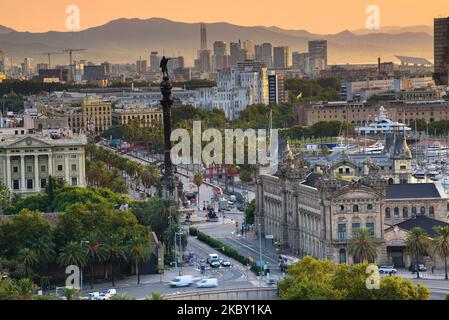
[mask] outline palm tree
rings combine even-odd
[[[20,279],[17,283],[17,289],[19,297],[22,300],[30,300],[36,287],[35,285],[30,279],[24,278],[25,279]]]
[[[111,264],[112,282],[112,286],[115,287],[115,265],[126,259],[125,251],[121,242],[121,240],[119,236],[115,234],[113,234],[108,240],[106,243],[107,256],[108,260]]]
[[[200,208],[200,187],[203,183],[204,182],[204,178],[202,174],[195,174],[193,178],[193,181],[196,186],[197,186],[198,190],[198,200],[197,198],[198,211]]]
[[[415,228],[411,229],[407,235],[406,240],[406,249],[410,254],[415,256],[417,273],[417,278],[420,278],[419,273],[419,256],[425,254],[429,247],[429,239],[426,232],[420,226]]]
[[[94,270],[96,264],[105,260],[106,256],[106,249],[104,245],[99,241],[96,234],[91,234],[87,237],[86,256],[87,260],[90,266],[90,286],[93,290],[94,274]]]
[[[434,248],[434,252],[444,259],[445,269],[445,280],[448,280],[448,273],[447,258],[449,255],[449,227],[447,226],[438,226],[434,228],[436,235],[432,241],[433,246]]]
[[[80,269],[84,267],[86,263],[86,256],[83,250],[81,243],[71,241],[61,251],[58,258],[58,262],[61,267],[72,265],[78,266]]]
[[[38,262],[38,258],[36,253],[32,250],[29,248],[24,248],[18,251],[18,259],[21,264],[25,267],[25,277],[28,278],[30,268]]]
[[[370,230],[365,228],[359,228],[354,232],[349,244],[349,253],[353,256],[354,262],[358,263],[361,262],[373,262],[376,260],[378,253],[377,251],[378,243],[374,238]]]
[[[150,188],[158,182],[159,182],[160,178],[160,172],[157,166],[153,165],[147,165],[142,172],[141,177],[141,181],[145,188],[148,189]]]
[[[135,263],[136,272],[137,276],[137,284],[140,284],[140,280],[139,263],[142,262],[146,262],[149,258],[151,254],[150,237],[145,238],[144,236],[142,237],[135,237],[130,240],[128,246],[128,252],[129,260]]]

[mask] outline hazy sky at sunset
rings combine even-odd
[[[16,0],[12,1],[1,0],[0,9],[0,24],[22,31],[42,32],[52,30],[65,31],[66,7],[71,4],[79,5],[81,13],[81,29],[97,26],[118,18],[140,18],[161,17],[177,21],[188,22],[228,22],[240,25],[274,25],[285,28],[294,29],[306,29],[312,32],[323,33],[334,33],[347,29],[364,28],[367,15],[365,11],[368,5],[378,5],[381,11],[381,25],[388,26],[423,25],[433,25],[433,17],[444,16],[449,16],[449,0],[284,0],[229,0],[225,1],[207,0],[119,0]]]

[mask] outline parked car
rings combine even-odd
[[[417,269],[421,272],[426,272],[427,270],[427,268],[423,265],[425,264],[418,264],[418,269],[417,266],[414,264],[410,266],[409,269],[412,272],[416,272],[417,270]]]
[[[266,278],[266,283],[269,285],[276,285],[277,281],[276,280],[272,278],[268,278],[267,280]]]
[[[231,262],[228,260],[223,260],[221,263],[222,266],[225,267],[229,267],[231,266]]]
[[[210,263],[210,266],[213,268],[218,268],[220,266],[220,262],[217,258],[216,260],[212,260]]]
[[[100,293],[98,297],[94,300],[110,300],[111,297],[108,294],[104,293]]]
[[[100,293],[98,292],[91,292],[93,293],[89,293],[82,299],[85,300],[97,300],[98,296],[99,298]]]
[[[380,274],[395,274],[397,273],[397,269],[394,268],[394,266],[378,266],[378,270]]]
[[[169,283],[170,286],[173,287],[186,287],[191,285],[192,283],[193,285],[193,277],[191,276],[178,276]]]
[[[214,278],[210,279],[203,279],[197,282],[196,285],[199,288],[208,288],[217,287],[218,285],[218,279]]]

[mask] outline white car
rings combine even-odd
[[[222,266],[225,267],[229,267],[231,266],[231,262],[228,260],[223,260],[221,263]]]
[[[169,283],[170,286],[173,287],[185,287],[189,286],[193,284],[193,277],[191,276],[178,276]]]
[[[199,288],[208,288],[217,287],[218,285],[218,279],[213,278],[211,279],[203,279],[197,282],[196,285]]]
[[[382,274],[388,274],[392,273],[390,274],[395,274],[397,273],[397,269],[396,269],[392,266],[379,266],[378,269],[379,273]]]
[[[217,258],[216,260],[212,260],[210,263],[210,266],[213,268],[219,268],[220,266],[221,265],[219,260]]]

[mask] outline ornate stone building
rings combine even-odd
[[[447,196],[437,184],[410,184],[411,170],[411,155],[404,137],[398,136],[392,146],[387,146],[386,152],[380,160],[388,162],[388,170],[381,171],[381,167],[371,158],[352,160],[348,158],[334,162],[319,161],[314,165],[304,159],[301,153],[295,154],[287,143],[278,172],[274,175],[258,174],[256,189],[256,227],[260,227],[262,236],[271,235],[280,242],[283,249],[288,249],[298,256],[310,255],[322,259],[329,259],[336,262],[354,263],[353,259],[348,253],[350,239],[356,230],[363,227],[371,231],[375,239],[379,242],[378,263],[387,263],[391,261],[385,239],[385,228],[421,215],[447,222]]]

